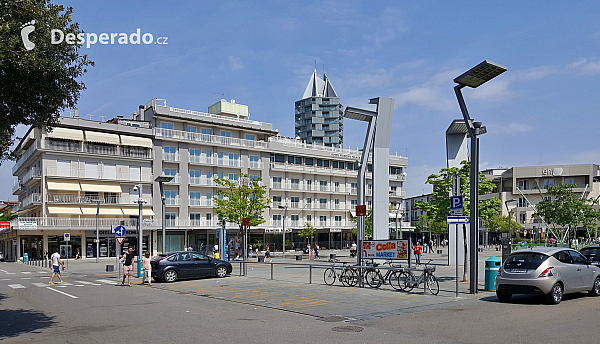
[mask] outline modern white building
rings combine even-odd
[[[35,129],[30,130],[17,149],[22,155],[13,168],[13,175],[17,177],[12,193],[19,196],[18,218],[12,221],[11,228],[0,232],[0,239],[8,248],[13,258],[27,252],[32,258],[57,247],[73,256],[78,248],[84,257],[95,257],[96,210],[99,206],[100,256],[113,256],[115,244],[111,226],[124,224],[128,231],[125,245],[137,247],[137,192],[132,188],[141,183],[144,197],[144,246],[156,254],[162,248],[162,227],[161,198],[155,178],[161,175],[174,176],[173,180],[164,185],[167,251],[178,250],[188,245],[200,250],[217,244],[216,229],[220,226],[213,209],[213,199],[217,193],[215,178],[238,179],[238,172],[261,178],[267,189],[273,205],[263,213],[266,223],[250,230],[250,243],[270,243],[272,250],[281,249],[284,220],[287,239],[296,247],[301,247],[304,240],[296,235],[307,221],[317,228],[316,240],[324,247],[341,247],[352,241],[351,229],[356,225],[352,221],[356,199],[357,160],[361,151],[325,146],[279,136],[271,124],[250,119],[247,106],[223,100],[209,107],[207,113],[166,106],[166,100],[152,99],[127,119],[118,117],[107,122],[99,122],[75,118],[63,118],[59,127],[48,133]],[[390,156],[389,183],[390,203],[400,203],[404,195],[402,189],[406,176],[407,157]],[[242,237],[236,224],[227,224],[228,242],[234,243]],[[372,194],[370,176],[368,172],[367,197]],[[70,244],[61,240],[67,231],[71,237]]]

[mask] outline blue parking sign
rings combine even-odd
[[[450,199],[450,205],[451,215],[454,216],[458,216],[463,215],[463,197],[461,196],[451,196]]]

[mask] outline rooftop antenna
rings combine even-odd
[[[91,114],[87,114],[88,117],[89,115],[89,120],[92,120],[93,115]]]
[[[100,116],[102,122],[104,122],[106,117],[107,116]]]

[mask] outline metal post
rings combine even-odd
[[[283,221],[282,244],[282,259],[285,253],[285,225],[287,213],[288,207],[289,206],[285,205],[284,215],[283,217]]]
[[[159,184],[162,207],[161,209],[162,219],[162,253],[165,254],[166,252],[166,212],[165,214],[166,208],[166,199],[164,195],[163,181],[160,181]]]
[[[99,263],[99,228],[98,223],[100,200],[96,200],[97,204],[96,221],[96,263]]]
[[[479,151],[479,139],[476,135],[471,138],[471,174],[470,197],[471,201],[470,206],[470,213],[471,217],[470,222],[470,239],[471,245],[470,258],[471,262],[470,273],[470,294],[477,294],[478,274],[478,231],[479,227],[478,222],[478,199],[479,199],[478,195]]]
[[[309,265],[309,284],[312,284],[312,265],[313,264]]]
[[[273,280],[273,264],[271,261],[270,266],[271,280]]]
[[[138,222],[139,227],[138,254],[138,278],[142,277],[141,265],[143,253],[143,211],[142,184],[138,184],[138,205],[139,209]]]
[[[398,240],[398,213],[400,209],[400,208],[399,206],[397,210],[396,208],[396,227],[395,225],[396,233],[396,240]]]
[[[455,296],[458,297],[459,289],[459,273],[458,254],[459,254],[458,245],[459,226],[457,223],[455,226],[456,230],[456,234],[455,239],[456,239],[455,250]]]

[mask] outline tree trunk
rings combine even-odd
[[[468,282],[468,254],[467,235],[466,226],[467,225],[463,224],[463,233],[464,253],[464,266],[463,277],[461,281],[462,282]]]

